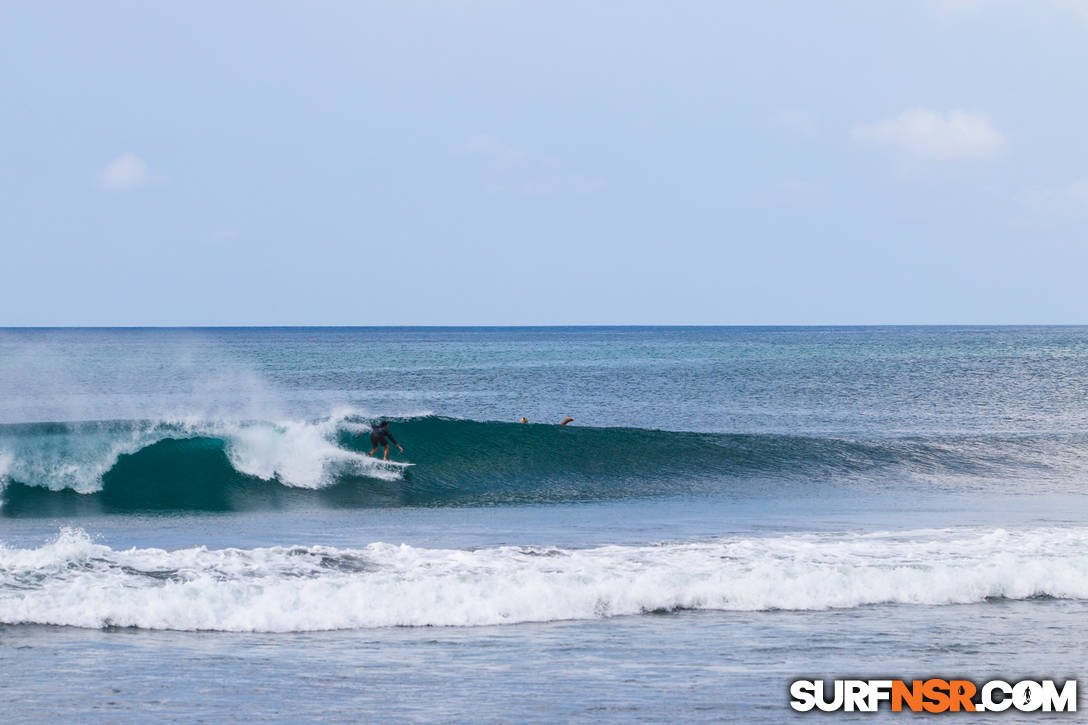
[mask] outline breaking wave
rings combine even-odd
[[[463,626],[584,619],[684,610],[817,610],[889,604],[938,605],[1042,597],[1088,599],[1088,529],[1045,528],[1026,530],[934,530],[896,533],[795,535],[725,538],[702,542],[575,549],[507,546],[473,550],[430,549],[376,542],[357,550],[324,546],[295,546],[249,549],[114,549],[94,542],[83,530],[63,530],[55,540],[35,549],[0,548],[0,623],[186,630],[285,632],[396,626]]]
[[[140,511],[230,510],[318,503],[337,506],[462,505],[579,501],[638,496],[718,492],[749,485],[753,480],[888,480],[905,477],[964,477],[1005,483],[1026,476],[1080,481],[1087,466],[1085,440],[1061,438],[896,438],[859,440],[836,437],[681,432],[628,428],[603,428],[487,422],[427,416],[397,420],[392,427],[414,467],[369,458],[368,420],[349,411],[310,421],[224,421],[180,420],[18,424],[0,426],[0,515],[18,515]]]

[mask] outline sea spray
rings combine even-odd
[[[1088,598],[1088,528],[1039,528],[1035,529],[954,529],[862,534],[852,533],[720,538],[710,541],[580,549],[516,546],[463,550],[374,543],[358,549],[317,546],[285,546],[251,549],[110,549],[79,530],[64,529],[54,541],[33,549],[0,548],[0,623],[163,629],[285,632],[395,626],[465,626],[596,618],[680,610],[764,611],[769,610],[818,610],[888,604],[927,605],[979,603],[995,599]]]
[[[650,496],[770,491],[820,484],[893,488],[904,485],[980,490],[1024,480],[1035,489],[1077,490],[1088,469],[1084,436],[954,436],[857,438],[685,432],[627,428],[600,428],[476,421],[428,416],[394,420],[393,428],[414,467],[407,469],[369,457],[368,418],[347,408],[313,420],[244,421],[199,419],[0,425],[0,444],[9,482],[2,494],[4,515],[156,510],[234,510],[288,505],[309,490],[331,506],[429,506],[569,502]]]
[[[337,411],[331,416],[311,421],[206,419],[194,416],[153,420],[14,424],[0,425],[0,461],[6,462],[6,474],[12,480],[57,491],[68,488],[79,493],[91,493],[101,490],[104,476],[115,467],[122,457],[139,453],[160,442],[208,438],[220,440],[236,471],[264,480],[277,480],[285,485],[316,488],[331,482],[326,475],[330,464],[362,471],[376,478],[391,478],[393,474],[357,452],[341,448],[335,443],[339,428],[346,417],[359,414],[349,411]]]

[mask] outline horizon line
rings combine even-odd
[[[549,329],[572,328],[827,328],[927,327],[934,328],[965,327],[1081,327],[1088,326],[1086,322],[1066,323],[1043,322],[995,323],[948,322],[928,323],[639,323],[577,323],[573,324],[551,323],[517,324],[479,323],[460,324],[398,323],[361,324],[295,323],[263,324],[256,323],[246,324],[10,324],[0,325],[0,330],[15,330],[140,329],[153,330],[182,329]]]

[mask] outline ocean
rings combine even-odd
[[[570,328],[385,328],[5,329],[0,331],[0,701],[5,722],[510,722],[777,722],[820,718],[791,711],[789,684],[799,678],[1072,679],[1084,674],[1088,602],[1088,327],[578,327]],[[386,462],[370,457],[369,425],[384,418],[402,447]],[[1042,714],[944,715],[973,722],[1035,722]],[[887,711],[839,714],[844,721],[913,718]]]

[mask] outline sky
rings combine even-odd
[[[743,1],[485,2],[475,0],[362,2],[81,2],[0,2],[0,325],[1064,324],[1088,321],[1088,0]]]

